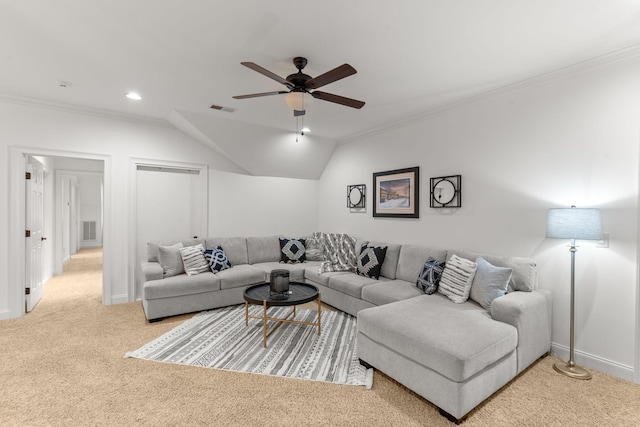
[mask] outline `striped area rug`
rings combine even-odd
[[[371,386],[373,372],[360,365],[356,352],[356,317],[337,311],[322,311],[321,332],[319,337],[315,326],[283,323],[268,339],[267,348],[263,348],[263,328],[261,319],[249,319],[249,326],[245,326],[245,309],[243,304],[200,313],[177,327],[137,350],[124,354],[128,357],[181,364],[328,382],[342,384]],[[296,320],[316,322],[316,311],[297,308]],[[289,307],[270,307],[268,313],[269,317],[284,317],[293,309]],[[250,314],[261,315],[262,307],[250,306]],[[272,327],[275,323],[269,322],[268,327]]]

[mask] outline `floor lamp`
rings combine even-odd
[[[576,240],[598,240],[602,239],[600,210],[591,208],[577,208],[573,206],[569,208],[550,209],[548,215],[546,237],[571,240],[570,250],[571,256],[570,334],[570,356],[568,362],[558,362],[553,366],[556,371],[572,378],[588,380],[592,375],[585,369],[575,364],[574,359],[574,312],[575,278],[575,266]]]

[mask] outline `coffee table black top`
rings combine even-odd
[[[263,304],[265,300],[268,306],[289,306],[303,304],[317,299],[318,295],[318,289],[314,286],[309,284],[297,282],[289,282],[289,290],[291,293],[287,299],[275,299],[270,297],[270,284],[266,283],[249,286],[244,292],[244,300],[251,304]]]

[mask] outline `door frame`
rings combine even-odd
[[[10,318],[16,318],[24,316],[25,312],[24,298],[26,261],[25,256],[25,244],[26,186],[25,182],[26,164],[24,160],[27,156],[40,156],[67,157],[81,159],[100,160],[104,162],[104,194],[103,211],[104,217],[102,303],[106,305],[111,303],[112,296],[111,287],[112,240],[111,229],[111,156],[40,148],[9,146],[9,245],[12,249],[9,253],[8,275],[9,279],[8,293],[9,301]]]
[[[129,223],[129,252],[134,257],[134,261],[130,265],[128,273],[128,281],[129,285],[128,292],[130,300],[136,299],[136,279],[137,245],[137,172],[139,166],[158,168],[192,170],[199,170],[200,186],[201,191],[200,198],[201,207],[200,216],[200,234],[205,238],[208,232],[208,214],[209,210],[208,197],[209,192],[208,187],[209,182],[208,177],[208,165],[204,164],[181,162],[144,158],[130,158],[130,172],[129,181],[130,185],[129,204],[130,208]]]

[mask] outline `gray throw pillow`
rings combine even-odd
[[[178,243],[172,246],[158,246],[158,261],[163,269],[163,277],[171,277],[185,272],[180,250],[183,246],[182,243]]]
[[[512,274],[512,268],[498,267],[493,265],[481,257],[477,257],[476,262],[477,268],[470,292],[470,299],[476,302],[489,311],[490,311],[492,301],[497,298],[506,294],[507,290]]]

